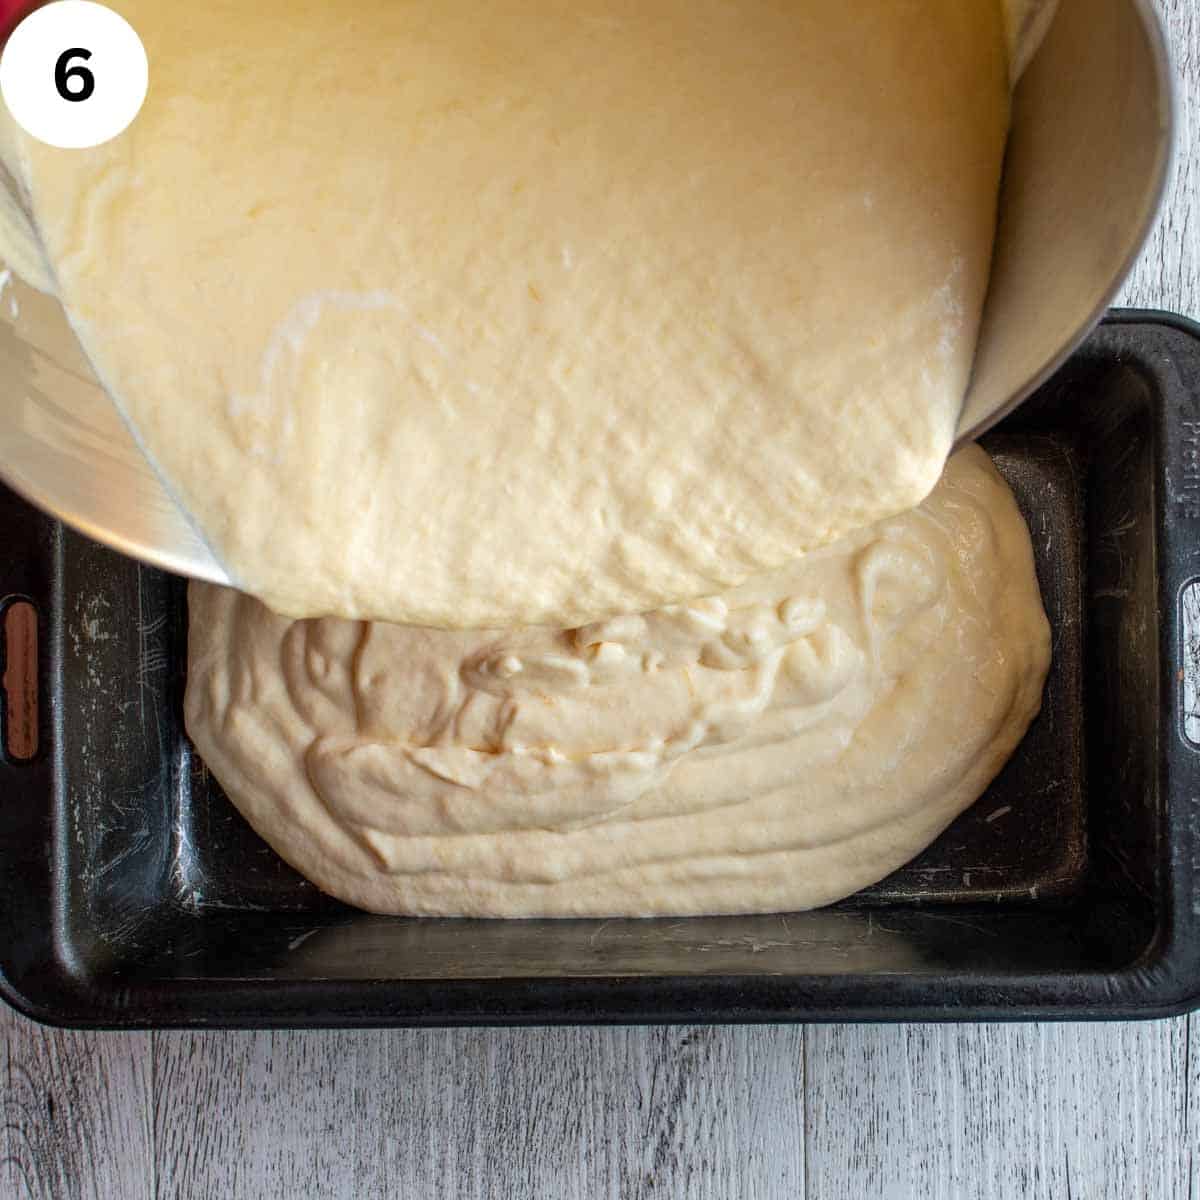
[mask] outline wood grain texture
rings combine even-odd
[[[804,1194],[803,1029],[674,1028],[196,1035],[162,1034],[156,1040],[154,1127],[163,1200],[251,1196],[325,1198],[452,1197],[470,1200],[552,1197],[556,1200],[652,1200],[707,1195],[725,1200],[791,1200]]]
[[[0,1200],[153,1200],[156,1176],[150,1125],[152,1036],[148,1034],[82,1034],[44,1028],[28,1021],[0,1003]]]
[[[1186,1023],[1178,1021],[1141,1025],[818,1028],[808,1030],[809,1196],[947,1200],[1056,1200],[1067,1197],[1173,1200],[1186,1198],[1191,1150],[1187,1132]]]
[[[1058,1026],[601,1029],[431,1032],[88,1035],[40,1029],[0,1006],[0,1200],[383,1200],[492,1200],[805,1200],[1038,1200],[1200,1200],[1196,1161],[1200,1121],[1200,1024],[1187,1019],[1143,1025]],[[1171,32],[1182,87],[1181,156],[1162,220],[1120,301],[1200,315],[1200,18],[1194,0],[1158,0]]]
[[[153,1134],[156,1158],[162,1167],[156,1199],[182,1197],[304,1197],[309,1200],[354,1194],[356,1137],[368,1115],[358,1088],[359,1066],[369,1067],[381,1056],[381,1034],[267,1032],[227,1034],[157,1034],[154,1049]]]
[[[1200,319],[1200,7],[1192,0],[1154,0],[1167,27],[1179,88],[1178,148],[1174,173],[1158,224],[1117,302],[1134,307],[1163,308]]]

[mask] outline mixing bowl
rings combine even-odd
[[[1152,227],[1170,169],[1174,93],[1164,35],[1149,0],[1063,0],[1049,36],[1016,90],[993,271],[974,374],[959,426],[960,442],[976,437],[1033,391],[1077,346],[1108,306]],[[95,377],[57,302],[4,272],[0,280],[0,477],[26,498],[100,541],[173,572],[229,583],[223,567],[148,462]]]

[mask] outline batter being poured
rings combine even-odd
[[[1,153],[20,184],[55,287],[98,374],[238,585],[287,615],[367,617],[448,627],[574,624],[713,593],[921,500],[939,478],[966,387],[988,274],[1009,105],[1009,62],[1000,0],[707,1],[683,0],[357,0],[351,10],[319,0],[184,4],[129,0],[121,8],[146,43],[153,75],[146,105],[126,134],[95,150],[55,151],[8,127]]]
[[[981,450],[971,448],[952,459],[938,488],[924,504],[722,596],[562,631],[543,629],[466,633],[331,619],[291,622],[232,590],[192,585],[187,721],[201,754],[250,821],[283,855],[325,890],[376,912],[489,916],[694,914],[786,910],[827,903],[883,877],[921,849],[979,795],[1015,747],[1038,708],[1049,659],[1049,631],[1038,593],[1028,532],[1010,493]]]
[[[1025,58],[1009,42],[1042,29],[1045,5],[994,0],[709,1],[359,0],[352,13],[315,0],[191,6],[132,0],[121,7],[146,42],[153,78],[145,109],[125,135],[94,151],[52,151],[0,119],[0,155],[19,184],[30,222],[6,221],[11,265],[61,299],[87,353],[151,459],[245,593],[193,585],[186,720],[198,748],[236,804],[280,853],[332,894],[379,912],[490,915],[633,915],[780,910],[826,903],[878,879],[920,850],[988,785],[1037,711],[1050,651],[1027,532],[1009,492],[980,450],[947,459],[971,364],[989,267],[1012,78]]]

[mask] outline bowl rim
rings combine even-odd
[[[965,429],[960,423],[955,435],[954,450],[975,441],[1042,387],[1082,345],[1110,309],[1143,252],[1159,220],[1178,165],[1178,134],[1180,118],[1180,87],[1166,30],[1152,0],[1131,0],[1132,7],[1142,21],[1151,55],[1158,88],[1157,103],[1161,124],[1153,171],[1153,186],[1148,190],[1144,210],[1134,230],[1129,249],[1114,271],[1110,282],[1077,330],[1046,363],[1001,405]]]

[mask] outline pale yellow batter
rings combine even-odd
[[[0,212],[4,256],[21,275],[60,296],[86,351],[154,462],[241,585],[284,614],[389,618],[413,627],[335,619],[294,622],[235,592],[193,585],[187,723],[199,750],[256,830],[330,893],[375,911],[485,915],[647,915],[792,909],[830,902],[901,866],[982,792],[1038,710],[1049,646],[1026,531],[1008,491],[979,451],[963,452],[924,505],[948,452],[967,379],[988,270],[1011,81],[1043,28],[1046,0],[790,0],[495,0],[382,0],[183,4],[120,0],[150,52],[151,93],[128,133],[96,151],[57,151],[30,141],[0,112],[0,156],[20,184],[24,212]]]
[[[291,622],[232,590],[192,585],[186,724],[196,746],[239,809],[280,854],[326,891],[378,912],[488,916],[592,916],[752,912],[802,908],[830,902],[887,875],[928,843],[985,789],[1037,713],[1049,659],[1049,631],[1039,598],[1028,532],[1010,493],[981,450],[972,448],[953,457],[938,488],[924,504],[720,597],[573,629],[462,633],[331,619]]]
[[[1000,0],[493,0],[178,2],[119,0],[150,54],[151,86],[145,109],[124,136],[93,151],[56,151],[7,128],[2,154],[22,186],[52,279],[92,361],[158,466],[240,584],[284,613],[367,616],[453,627],[577,622],[714,592],[924,498],[950,447],[971,361],[989,263],[1008,108],[1008,59]]]

